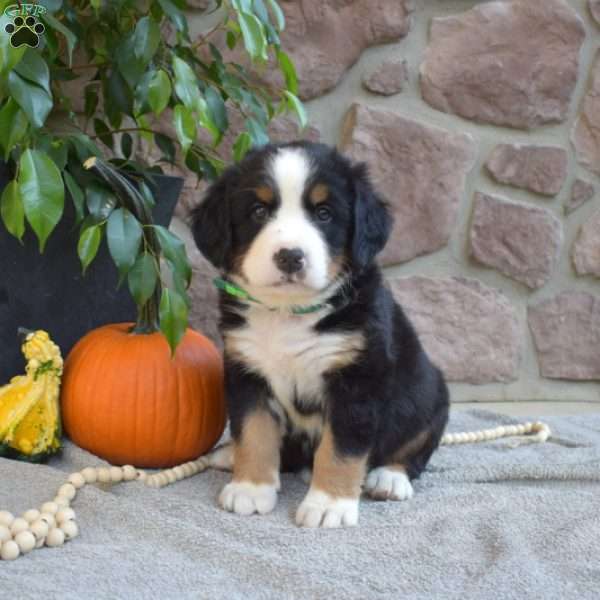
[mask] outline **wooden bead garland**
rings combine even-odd
[[[520,435],[530,435],[531,442],[545,442],[549,437],[551,432],[549,427],[545,423],[539,422],[528,422],[523,424],[504,426],[473,432],[451,433],[445,434],[440,441],[440,445],[451,445],[484,441],[489,441],[504,437]]]
[[[66,483],[60,486],[56,496],[52,501],[46,502],[38,509],[27,510],[21,517],[16,517],[6,510],[0,510],[0,560],[13,560],[24,554],[43,547],[58,547],[77,536],[78,532],[75,512],[70,506],[71,501],[75,499],[77,492],[87,484],[127,482],[137,480],[150,487],[160,488],[194,475],[207,469],[210,465],[210,460],[206,456],[154,474],[149,474],[130,465],[119,467],[87,467],[78,472],[70,474]],[[550,434],[550,429],[546,424],[539,422],[504,426],[473,432],[451,433],[443,435],[439,445],[451,445],[494,440],[503,437],[519,435],[530,435],[533,442],[545,442]]]

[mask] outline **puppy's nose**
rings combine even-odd
[[[293,274],[303,269],[305,261],[304,252],[299,248],[287,249],[289,248],[283,248],[274,254],[273,258],[279,270],[288,274]]]

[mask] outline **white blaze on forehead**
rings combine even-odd
[[[278,151],[272,159],[269,170],[278,190],[281,201],[281,208],[286,209],[291,208],[290,204],[301,209],[302,196],[311,173],[311,164],[310,159],[304,151],[298,148],[286,148]]]

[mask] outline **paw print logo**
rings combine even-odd
[[[24,45],[35,48],[39,45],[40,37],[44,32],[45,28],[43,24],[38,22],[36,18],[30,15],[25,18],[21,16],[16,16],[12,23],[8,23],[5,27],[5,31],[10,35],[10,42],[13,47],[17,48]]]

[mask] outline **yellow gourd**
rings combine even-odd
[[[54,453],[60,449],[61,426],[59,410],[59,393],[63,362],[58,346],[52,342],[44,330],[28,333],[22,347],[22,351],[27,361],[26,374],[13,377],[10,382],[0,388],[0,454],[30,461],[39,461]]]

